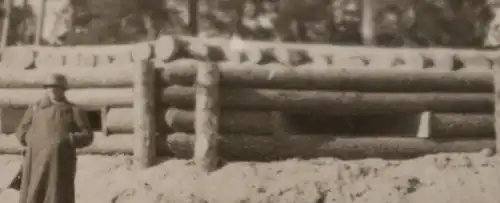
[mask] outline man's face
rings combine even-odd
[[[50,99],[58,101],[64,99],[65,89],[59,86],[48,86],[44,88],[46,89],[45,90],[47,95]]]

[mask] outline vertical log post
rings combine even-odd
[[[188,0],[188,5],[189,21],[188,25],[189,33],[193,36],[198,36],[199,32],[199,0]]]
[[[156,133],[157,135],[156,127],[155,92],[154,88],[155,84],[154,80],[155,76],[154,72],[154,68],[148,60],[144,60],[136,64],[138,64],[134,78],[134,85],[133,89],[134,99],[133,105],[134,117],[134,139],[135,137],[134,154],[137,168],[143,169],[153,165],[156,154]]]
[[[13,0],[4,0],[4,10],[5,12],[2,24],[2,28],[1,45],[2,51],[8,44],[8,38],[10,25],[12,8]]]
[[[492,71],[494,79],[494,87],[495,111],[494,115],[495,121],[495,127],[496,149],[497,155],[500,149],[500,58],[498,58],[494,60],[493,71]]]
[[[42,37],[43,31],[44,23],[46,8],[47,0],[41,0],[41,5],[39,9],[40,9],[38,13],[39,13],[39,16],[36,17],[36,25],[35,40],[34,44],[36,45],[40,45]]]
[[[194,162],[205,172],[210,172],[217,169],[218,161],[219,163],[218,150],[219,126],[220,113],[219,92],[220,73],[217,63],[207,63],[207,66],[200,66],[197,73],[196,88],[195,122],[195,129],[196,139],[194,149]]]
[[[3,53],[5,53],[5,51],[4,51],[8,44],[7,40],[8,40],[9,29],[10,25],[11,14],[12,8],[12,4],[13,0],[4,0],[4,3],[5,15],[3,19],[2,31],[1,42],[1,48]],[[6,129],[3,129],[4,123],[3,119],[7,117],[4,114],[3,109],[0,108],[0,133],[4,133]],[[3,62],[5,62],[5,54],[3,54],[2,61]]]
[[[362,40],[364,45],[374,45],[376,44],[374,23],[374,17],[373,0],[359,0],[361,8],[361,30]]]
[[[105,106],[100,109],[101,124],[101,129],[103,136],[108,136],[109,134],[107,127],[107,122],[106,117],[107,119],[107,114],[109,111],[109,106]]]

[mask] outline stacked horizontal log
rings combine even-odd
[[[6,68],[29,69],[35,68],[46,69],[51,69],[55,67],[63,67],[67,68],[82,67],[102,67],[112,65],[124,65],[126,66],[132,63],[137,63],[151,57],[153,53],[153,43],[149,42],[137,43],[139,44],[126,45],[90,46],[66,47],[52,47],[30,46],[16,46],[8,47],[2,51],[2,66]]]
[[[225,63],[220,67],[221,77],[220,104],[223,110],[220,116],[221,132],[223,136],[220,150],[222,155],[234,158],[253,157],[260,153],[275,157],[346,156],[356,154],[360,156],[390,156],[396,154],[409,156],[419,154],[446,152],[471,152],[494,146],[493,113],[494,109],[493,78],[490,71],[436,71],[405,69],[370,69],[359,67],[335,69],[335,67],[307,66],[291,68],[286,65],[241,65]],[[183,60],[165,65],[162,78],[171,84],[163,90],[161,100],[170,107],[166,112],[165,121],[172,130],[179,132],[168,136],[167,140],[172,151],[180,156],[191,156],[194,142],[194,102],[197,96],[193,87],[198,65],[203,65],[196,61]],[[123,117],[127,113],[117,111],[109,121]],[[276,130],[276,114],[281,118],[281,129]],[[429,112],[427,121],[422,120],[424,112]],[[123,129],[127,124],[123,121],[117,129]]]
[[[55,48],[37,47],[13,47],[3,52],[0,74],[0,108],[23,108],[37,100],[42,92],[38,89],[48,73],[57,71],[67,75],[72,90],[68,91],[68,98],[76,104],[93,111],[103,109],[104,127],[108,133],[114,134],[108,139],[120,139],[133,133],[133,118],[132,63],[153,57],[159,71],[158,77],[169,87],[161,87],[158,99],[166,110],[162,120],[172,130],[180,132],[168,136],[159,146],[167,146],[178,155],[189,154],[184,148],[192,149],[195,95],[194,82],[198,67],[206,64],[192,59],[207,59],[219,62],[221,78],[220,105],[222,109],[220,120],[220,130],[222,134],[221,154],[229,158],[237,158],[262,156],[275,157],[342,156],[350,154],[371,155],[388,155],[395,151],[408,155],[435,152],[475,151],[490,146],[493,135],[494,79],[492,74],[493,60],[500,52],[492,51],[437,49],[398,49],[367,47],[347,47],[330,45],[277,43],[244,40],[240,50],[234,50],[228,40],[218,39],[202,39],[180,36],[165,36],[155,41],[132,45],[110,46],[109,50],[102,47],[59,47]],[[422,112],[430,112],[427,126],[422,127]],[[423,132],[428,139],[415,138],[416,131]],[[23,56],[25,60],[10,60],[8,56]],[[405,129],[395,130],[390,125],[404,126]],[[166,148],[159,147],[159,151],[166,152]]]
[[[16,128],[21,116],[24,112],[27,106],[33,104],[43,96],[44,92],[42,88],[43,84],[50,74],[55,73],[60,73],[66,76],[70,90],[66,93],[69,101],[87,110],[94,111],[100,110],[103,106],[116,107],[132,107],[132,89],[131,70],[134,68],[133,64],[129,64],[125,66],[89,67],[79,66],[81,67],[53,67],[49,70],[43,69],[32,69],[28,70],[22,69],[18,69],[14,67],[0,69],[0,108],[2,109],[1,120],[1,133],[11,133]]]
[[[136,87],[138,82],[133,82],[133,75],[134,71],[140,71],[150,62],[147,61],[137,64],[132,63],[120,65],[113,65],[102,67],[53,67],[49,70],[39,69],[4,69],[0,70],[0,108],[2,108],[2,134],[12,133],[17,126],[22,115],[24,114],[26,107],[35,103],[44,96],[43,84],[50,75],[57,72],[66,76],[70,88],[66,93],[68,100],[72,103],[88,111],[102,111],[105,117],[106,109],[123,108],[127,108],[131,109],[138,102],[134,100],[137,96],[138,91],[133,91],[133,87]],[[105,133],[101,134],[95,139],[93,144],[80,150],[79,153],[103,154],[123,153],[128,154],[132,153],[137,155],[139,150],[133,150],[132,139],[131,135],[115,136],[109,136],[105,130],[101,130]],[[0,153],[21,153],[23,149],[13,135],[2,135],[0,138]],[[153,77],[155,69],[150,66],[147,66],[151,73],[146,76],[143,81],[153,81]],[[148,156],[155,156],[157,153],[141,153],[149,158],[137,160],[145,163],[153,160]],[[146,136],[155,137],[156,132],[153,128]],[[139,126],[135,128],[143,128],[143,124],[137,125],[137,120],[131,124]],[[150,87],[146,87],[144,91],[152,91]],[[142,98],[147,102],[151,101],[151,98]],[[153,152],[157,152],[155,148],[151,148]],[[144,134],[136,130],[135,133]],[[149,144],[144,145],[149,147]]]
[[[404,69],[426,69],[439,71],[462,70],[469,71],[486,70],[490,70],[492,66],[492,62],[498,54],[498,51],[464,50],[459,50],[439,48],[428,49],[408,48],[386,48],[359,46],[344,46],[320,44],[300,44],[269,42],[246,40],[240,43],[240,50],[231,50],[231,44],[228,40],[220,38],[203,39],[184,36],[163,36],[157,42],[156,47],[162,47],[155,50],[162,50],[162,54],[158,54],[160,61],[170,61],[181,56],[189,56],[190,47],[209,47],[206,54],[214,60],[220,60],[232,63],[249,64],[259,64],[276,63],[285,64],[289,66],[314,65],[328,65],[345,68],[351,66],[362,66],[366,68],[383,69],[387,68]],[[242,57],[234,57],[234,55],[242,55]],[[241,60],[241,58],[249,58],[246,60]]]
[[[154,41],[125,45],[53,47],[27,46],[17,46],[9,47],[2,51],[2,66],[28,69],[33,68],[49,69],[53,67],[100,67],[110,65],[120,65],[134,63],[152,57],[159,66],[181,58],[195,58],[201,53],[212,60],[219,61],[226,63],[243,65],[279,63],[284,65],[297,67],[306,65],[323,66],[329,66],[340,68],[355,66],[372,69],[399,69],[441,71],[459,70],[464,71],[490,71],[493,65],[493,61],[498,55],[499,51],[473,50],[459,50],[440,48],[427,49],[409,48],[388,48],[357,46],[344,46],[320,44],[302,44],[270,42],[247,40],[240,41],[238,48],[234,48],[230,40],[219,38],[202,39],[185,36],[163,36]]]

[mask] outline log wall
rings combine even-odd
[[[429,153],[448,152],[473,152],[492,145],[495,133],[493,113],[496,107],[495,80],[491,70],[497,65],[495,59],[500,52],[494,51],[435,49],[398,49],[367,47],[346,47],[330,45],[278,44],[247,40],[243,49],[239,50],[240,58],[234,55],[226,40],[220,39],[207,40],[181,36],[165,36],[155,41],[129,45],[110,46],[106,48],[94,46],[48,48],[44,47],[9,47],[1,54],[4,60],[0,61],[0,100],[2,132],[12,132],[20,116],[22,109],[38,100],[43,92],[39,89],[48,73],[59,72],[67,75],[71,89],[68,93],[69,100],[90,111],[101,111],[104,135],[92,146],[81,152],[103,151],[94,149],[98,142],[106,142],[110,140],[127,139],[139,129],[137,115],[148,116],[154,112],[134,113],[133,106],[137,104],[133,89],[136,64],[146,60],[155,64],[155,74],[142,79],[143,83],[156,80],[155,92],[140,94],[153,96],[158,108],[155,112],[163,112],[153,132],[140,133],[145,136],[141,150],[143,159],[152,159],[147,138],[158,137],[157,153],[173,153],[180,157],[192,156],[195,128],[195,102],[198,101],[196,76],[200,67],[208,65],[205,61],[216,62],[220,75],[219,98],[214,105],[221,107],[220,115],[213,115],[218,121],[221,142],[219,151],[222,158],[234,159],[264,156],[277,158],[284,157],[346,156],[352,154],[358,156],[390,156],[394,153],[406,156]],[[133,145],[126,147],[118,146],[108,152],[132,153]],[[167,129],[166,133],[158,134],[163,127]],[[147,102],[143,100],[144,105],[141,111],[145,111]],[[152,120],[142,120],[152,125]]]
[[[203,39],[184,36],[162,36],[158,40],[128,45],[89,46],[67,47],[13,46],[5,48],[2,55],[1,65],[5,67],[14,67],[18,69],[30,69],[34,68],[49,69],[56,67],[87,67],[120,66],[130,64],[154,56],[154,60],[157,65],[163,65],[174,60],[182,58],[191,58],[198,53],[204,53],[205,57],[217,61],[221,61],[231,64],[259,65],[277,62],[289,66],[327,65],[332,67],[345,69],[354,65],[361,68],[421,70],[440,71],[491,71],[495,59],[500,51],[492,50],[461,50],[441,48],[424,49],[414,48],[388,48],[360,46],[344,46],[320,44],[307,44],[279,43],[249,40],[244,41],[242,50],[233,50],[227,39],[217,38]],[[239,53],[240,57],[235,57],[235,51]],[[206,49],[201,52],[200,49]]]

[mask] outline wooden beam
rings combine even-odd
[[[208,63],[204,66],[200,66],[197,75],[196,92],[195,113],[196,117],[195,122],[195,129],[196,139],[194,147],[194,154],[193,158],[195,162],[203,171],[208,172],[216,170],[219,162],[218,151],[219,127],[220,114],[219,93],[219,88],[220,74],[216,63]]]
[[[287,122],[292,133],[305,134],[317,134],[321,133],[332,134],[350,134],[353,136],[373,136],[373,134],[384,134],[387,136],[400,135],[405,133],[410,137],[415,137],[419,124],[426,124],[422,121],[430,120],[429,138],[482,138],[486,137],[490,138],[494,137],[494,119],[492,114],[432,113],[429,118],[424,114],[404,114],[358,115],[336,115],[312,114],[308,113],[307,115],[294,115],[293,113]],[[265,111],[225,110],[221,112],[220,125],[220,133],[241,134],[269,135],[273,134],[273,127],[272,112]],[[165,114],[163,123],[168,125],[174,131],[179,132],[194,133],[194,128],[195,117],[193,109],[185,109],[169,108]],[[131,108],[112,108],[107,115],[106,121],[108,130],[112,133],[133,133],[133,112]],[[423,137],[428,136],[425,134],[421,134]],[[425,128],[419,132],[424,132]]]
[[[39,13],[36,20],[36,24],[35,39],[34,44],[36,45],[40,45],[43,37],[43,33],[45,16],[47,4],[47,0],[41,0],[41,5],[39,9],[40,9],[38,13]]]
[[[0,88],[42,88],[44,81],[49,75],[55,72],[63,74],[67,78],[69,87],[74,88],[132,88],[132,64],[125,66],[115,66],[103,67],[96,69],[88,66],[76,67],[71,67],[65,68],[61,66],[57,67],[53,67],[49,70],[45,69],[21,70],[9,67],[9,68],[2,69],[0,76]]]
[[[223,108],[234,109],[259,110],[294,112],[303,112],[331,114],[358,114],[362,112],[365,114],[383,114],[388,112],[395,113],[417,113],[425,111],[456,113],[492,113],[494,108],[494,99],[492,93],[374,93],[348,92],[281,90],[267,89],[236,88],[223,88],[221,91],[221,104]],[[195,89],[190,87],[176,86],[167,87],[163,92],[163,102],[167,103],[175,107],[184,108],[192,108],[195,98]]]
[[[496,152],[500,151],[500,58],[499,58],[494,61],[495,63],[494,68],[493,66],[494,86],[495,90],[494,91],[495,109],[494,113],[495,123],[496,145]]]
[[[69,101],[88,110],[100,110],[103,106],[118,107],[132,107],[133,99],[133,95],[132,88],[90,88],[88,89],[72,89],[67,92],[67,97]],[[7,108],[26,107],[36,102],[43,97],[44,93],[43,89],[37,88],[28,89],[12,88],[0,88],[0,108]]]
[[[360,1],[361,11],[361,30],[363,45],[376,45],[375,26],[374,19],[375,21],[374,6],[374,0],[358,0]]]
[[[12,14],[13,0],[4,0],[4,11],[5,13],[3,17],[2,30],[1,43],[0,47],[1,45],[2,51],[8,44],[8,37],[10,29],[11,16]]]
[[[188,6],[189,20],[188,27],[190,35],[193,36],[197,37],[199,33],[199,0],[188,0]]]
[[[354,137],[314,135],[294,135],[276,142],[276,138],[271,136],[263,136],[236,134],[223,134],[224,138],[220,143],[220,153],[225,159],[232,160],[260,160],[267,161],[290,158],[305,158],[334,157],[346,159],[375,158],[392,158],[396,159],[411,158],[428,154],[445,153],[466,153],[479,152],[484,148],[494,147],[495,142],[492,138],[450,139],[427,139],[404,137],[370,137]],[[168,146],[177,157],[183,158],[187,158],[193,153],[192,148],[195,142],[195,138],[194,134],[178,133],[167,136]]]
[[[143,61],[138,63],[134,77],[134,86],[133,91],[134,99],[133,103],[134,115],[134,156],[136,159],[136,164],[137,168],[142,169],[152,166],[154,164],[156,153],[156,138],[157,134],[156,127],[156,121],[155,94],[154,69],[152,65],[149,61]]]
[[[448,139],[442,139],[438,140],[403,137],[352,137],[312,135],[295,135],[277,143],[275,138],[271,136],[244,135],[224,134],[224,140],[220,142],[220,155],[228,160],[243,161],[268,161],[289,158],[304,158],[335,157],[347,159],[370,158],[411,158],[427,154],[439,153],[478,152],[485,148],[493,148],[495,144],[494,138]],[[132,144],[129,140],[134,139],[132,134],[122,135],[101,136],[97,134],[92,145],[77,151],[81,154],[99,154],[114,155],[123,153],[132,154]],[[195,134],[175,133],[168,136],[166,141],[159,142],[158,154],[168,154],[169,148],[177,158],[191,158],[195,141]],[[13,135],[0,135],[0,154],[20,154],[24,149]]]
[[[491,93],[493,90],[493,77],[490,71],[469,72],[453,71],[441,71],[437,72],[420,70],[398,69],[374,69],[355,67],[344,68],[309,66],[303,66],[295,68],[289,68],[285,66],[276,64],[267,66],[255,65],[244,66],[231,64],[226,64],[220,67],[220,69],[222,79],[221,84],[229,87],[295,89],[332,90],[371,92],[478,92]],[[163,80],[167,81],[171,84],[193,85],[197,69],[200,63],[193,60],[183,60],[171,63],[163,67],[164,71],[162,75]]]

